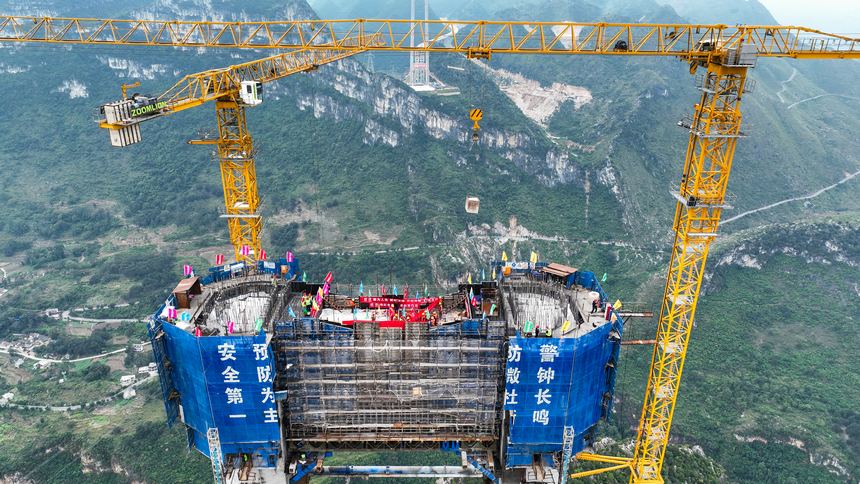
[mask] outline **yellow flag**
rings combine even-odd
[[[494,280],[496,279],[496,273],[495,266],[492,270],[492,272],[491,279]]]
[[[532,264],[536,264],[538,261],[538,255],[536,252],[532,251],[530,257],[530,261]]]
[[[617,309],[621,309],[622,305],[622,303],[620,299],[616,299],[616,300],[613,305],[613,308],[617,310]]]
[[[501,258],[503,262],[507,262],[508,261],[508,257],[505,250],[504,252],[503,250]]]
[[[467,280],[468,284],[472,284],[472,277],[470,273],[468,274],[468,278]]]
[[[562,333],[563,333],[567,332],[570,327],[570,323],[571,324],[569,320],[565,320],[562,326]]]

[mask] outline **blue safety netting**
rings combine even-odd
[[[273,358],[264,333],[253,336],[211,336],[197,337],[169,323],[163,323],[164,345],[167,358],[171,363],[169,371],[173,387],[177,393],[183,421],[189,429],[189,443],[205,455],[209,455],[206,433],[209,428],[218,427],[223,454],[252,454],[256,465],[269,466],[276,463],[280,440],[278,417],[272,383],[274,376]]]
[[[298,258],[294,258],[292,262],[287,262],[286,258],[282,257],[272,261],[257,261],[255,265],[257,273],[261,273],[279,275],[286,279],[291,279],[299,274],[299,262]],[[201,283],[205,285],[208,284],[229,279],[237,274],[243,274],[249,265],[243,262],[236,262],[208,268],[208,274],[201,279]]]
[[[578,452],[587,445],[586,439],[601,418],[607,418],[610,413],[615,380],[615,368],[620,349],[621,319],[615,313],[612,321],[578,338],[527,338],[520,336],[510,339],[506,361],[504,409],[508,412],[508,432],[506,452],[506,467],[531,465],[535,454],[562,451],[564,426],[572,426],[575,434],[573,451]]]

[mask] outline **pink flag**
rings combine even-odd
[[[261,249],[260,258],[262,260],[266,260],[267,256],[266,251]]]
[[[193,269],[191,265],[185,264],[183,267],[183,271],[185,276],[189,276],[192,275],[193,271]]]
[[[324,282],[329,283],[331,283],[333,280],[333,274],[332,272],[328,272],[324,279]]]
[[[217,256],[216,254],[215,263],[217,265],[223,265],[224,263],[224,255],[222,254],[218,254]]]
[[[167,317],[170,319],[176,319],[177,315],[177,311],[176,308],[172,307],[168,307],[167,310]]]
[[[234,330],[234,322],[232,321],[228,321],[227,326],[227,328],[228,334],[232,334]]]
[[[246,256],[250,255],[251,249],[248,245],[243,245],[241,248],[240,253],[241,255]]]
[[[286,258],[288,263],[292,263],[294,260],[294,256],[292,252],[291,251],[287,251],[287,253]]]
[[[198,327],[196,327],[195,330],[195,336],[198,337],[202,336],[202,332],[200,328]]]

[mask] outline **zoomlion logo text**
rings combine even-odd
[[[164,101],[159,101],[155,103],[147,105],[137,108],[131,110],[131,117],[137,117],[152,113],[155,111],[159,111],[162,109],[167,107],[167,103]]]

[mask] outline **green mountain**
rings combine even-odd
[[[475,63],[454,55],[432,55],[430,68],[441,81],[460,90],[455,97],[416,93],[400,81],[408,63],[403,54],[374,54],[372,73],[366,54],[267,86],[263,105],[248,111],[254,137],[268,251],[295,250],[312,278],[333,270],[342,283],[389,278],[406,283],[450,284],[504,250],[522,257],[535,248],[545,258],[609,273],[608,290],[626,301],[642,301],[657,307],[668,254],[673,203],[668,188],[677,181],[688,135],[674,123],[691,112],[698,92],[685,64],[670,59],[494,57],[490,63]],[[671,482],[855,482],[860,474],[857,337],[858,332],[858,179],[858,100],[852,89],[860,75],[858,63],[761,59],[752,74],[756,90],[744,100],[746,138],[739,143],[731,185],[733,207],[712,255],[677,412],[667,470]],[[47,351],[111,350],[142,336],[140,325],[129,325],[107,335],[44,318],[43,310],[127,303],[132,306],[78,312],[88,317],[138,317],[150,310],[178,278],[183,262],[206,268],[218,253],[229,253],[217,167],[209,151],[184,143],[215,124],[208,106],[143,125],[143,143],[124,149],[111,148],[90,115],[98,105],[118,98],[120,83],[142,80],[141,92],[159,93],[185,74],[256,58],[266,53],[106,47],[15,45],[1,45],[0,169],[4,173],[0,222],[0,340],[34,330],[55,339]],[[154,384],[129,403],[69,413],[0,409],[0,479],[24,482],[102,481],[191,482],[208,476],[208,464],[197,455],[179,452],[184,436],[166,430]],[[774,21],[759,2],[733,0],[714,5],[697,0],[573,1],[550,0],[538,2],[433,2],[433,17],[751,23]],[[406,2],[193,2],[43,1],[36,4],[2,1],[2,12],[21,14],[146,18],[265,19],[323,17],[407,17]],[[108,380],[144,361],[122,361],[39,370],[16,368],[12,358],[0,353],[0,394],[13,390],[17,401],[73,403],[114,390]],[[618,453],[634,436],[648,362],[646,350],[625,349],[614,422],[606,426],[607,446]],[[481,141],[473,147],[467,112],[473,106],[485,110]],[[654,324],[633,322],[627,334],[634,339],[653,336]],[[482,210],[476,217],[463,214],[464,198],[479,195]],[[143,446],[151,438],[174,459]],[[34,450],[48,457],[33,467]]]

